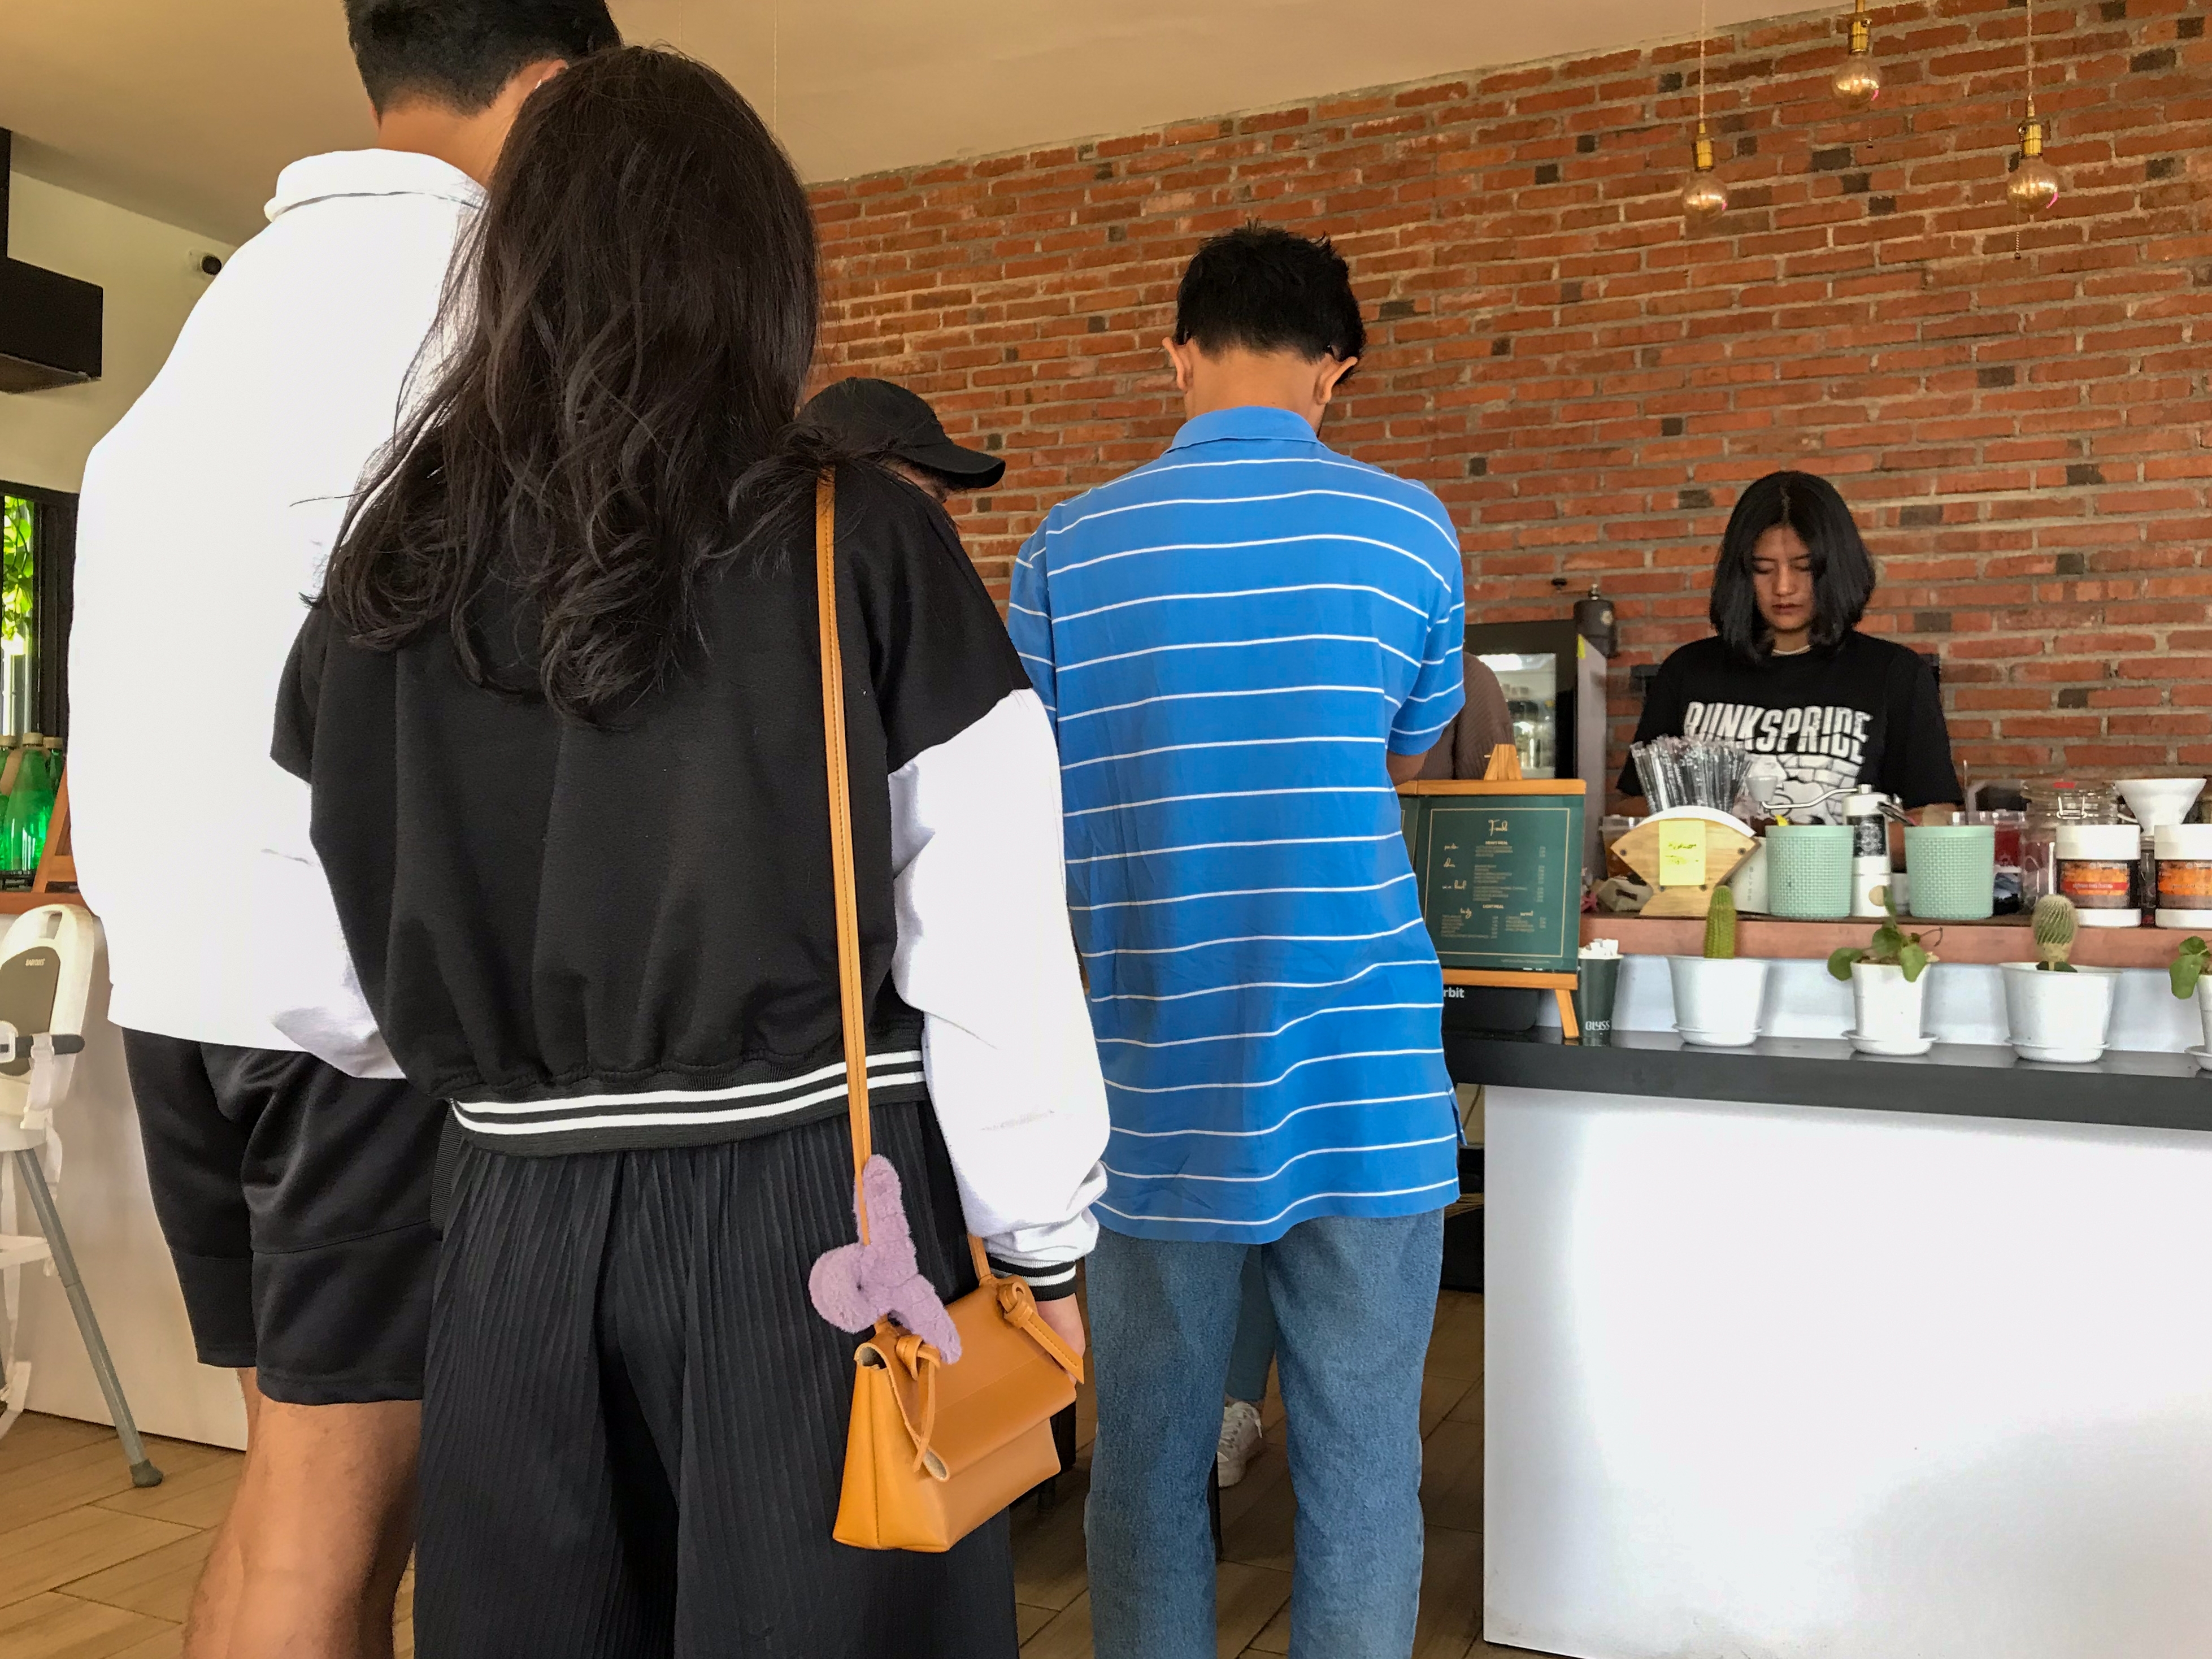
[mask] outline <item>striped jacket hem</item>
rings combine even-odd
[[[468,1139],[489,1150],[523,1155],[635,1150],[722,1142],[781,1130],[847,1111],[847,1071],[842,1060],[798,1074],[702,1090],[596,1091],[524,1102],[452,1100],[456,1125]],[[927,1098],[921,1051],[915,1047],[868,1056],[870,1097],[882,1105]]]

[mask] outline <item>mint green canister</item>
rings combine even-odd
[[[1992,916],[1995,877],[1995,826],[1984,824],[1907,826],[1905,834],[1911,915],[1915,918],[1935,921],[1978,921]]]
[[[1778,824],[1765,831],[1768,910],[1774,916],[1792,920],[1826,921],[1848,919],[1851,908],[1853,830],[1841,824]]]

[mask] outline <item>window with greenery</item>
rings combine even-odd
[[[66,726],[65,660],[76,498],[63,493],[0,482],[0,732],[16,733],[34,730],[59,736]]]

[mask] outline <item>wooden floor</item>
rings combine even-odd
[[[237,1454],[183,1443],[150,1440],[151,1455],[168,1477],[157,1489],[134,1491],[112,1432],[71,1420],[27,1414],[0,1445],[0,1654],[6,1659],[174,1659],[187,1598],[240,1471]],[[1441,1298],[1425,1380],[1422,1416],[1427,1544],[1416,1659],[1473,1659],[1514,1652],[1480,1641],[1483,1329],[1480,1297],[1446,1291]],[[1219,1569],[1218,1651],[1221,1656],[1287,1654],[1293,1506],[1280,1439],[1281,1404],[1272,1394],[1264,1413],[1269,1443],[1242,1484],[1224,1494],[1225,1559]],[[1091,1652],[1081,1527],[1091,1437],[1086,1411],[1078,1465],[1048,1512],[1024,1504],[1016,1520],[1017,1595],[1025,1659],[1086,1659]],[[406,1659],[413,1650],[403,1592],[398,1651]]]

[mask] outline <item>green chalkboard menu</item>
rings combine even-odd
[[[1450,793],[1422,793],[1411,822],[1413,860],[1424,915],[1443,965],[1448,969],[1571,972],[1576,965],[1579,940],[1584,799],[1578,781],[1432,785]]]

